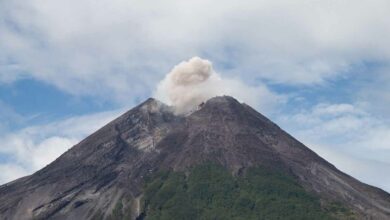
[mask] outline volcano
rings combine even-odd
[[[252,219],[390,219],[390,195],[383,190],[364,184],[342,172],[281,129],[274,123],[248,105],[241,103],[229,96],[222,96],[212,98],[187,115],[175,115],[171,107],[151,98],[114,120],[74,146],[50,164],[33,174],[0,186],[0,219],[6,220],[41,219]]]

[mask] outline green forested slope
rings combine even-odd
[[[332,208],[326,210],[321,207],[319,199],[315,196],[309,194],[290,176],[278,171],[270,171],[259,167],[250,169],[243,175],[239,177],[234,177],[225,169],[216,165],[208,164],[193,168],[186,177],[185,173],[175,172],[161,172],[151,177],[147,181],[143,202],[146,219],[164,219],[168,220],[177,219],[265,219],[333,219],[336,215],[345,217],[349,215],[349,211],[338,205],[332,204]]]

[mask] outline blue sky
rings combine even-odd
[[[390,175],[384,175],[390,168],[390,35],[389,2],[385,0],[359,1],[248,1],[160,1],[89,0],[85,1],[68,0],[40,1],[5,0],[0,2],[0,142],[0,184],[38,170],[92,132],[130,108],[151,96],[157,96],[157,85],[175,65],[194,56],[199,56],[212,62],[214,69],[228,84],[241,101],[247,102],[279,124],[283,128],[340,169],[363,181],[390,191]]]

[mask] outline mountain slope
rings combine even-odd
[[[164,170],[186,174],[197,166],[211,162],[221,166],[234,176],[242,176],[248,169],[258,167],[268,170],[276,170],[294,178],[308,193],[321,197],[321,201],[335,201],[354,211],[359,218],[376,219],[390,219],[390,195],[382,190],[366,185],[343,173],[282,130],[268,119],[245,104],[241,104],[231,97],[224,96],[210,99],[198,110],[186,116],[176,116],[169,107],[153,99],[148,100],[108,124],[69,150],[52,163],[34,174],[17,180],[0,187],[0,219],[85,219],[114,218],[116,213],[126,213],[130,218],[143,217],[146,213],[141,214],[146,179]]]

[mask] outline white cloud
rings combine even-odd
[[[333,164],[342,171],[367,184],[370,184],[383,189],[390,193],[390,175],[383,175],[383,171],[390,170],[390,164],[388,160],[384,161],[379,160],[375,159],[368,159],[361,155],[353,155],[347,150],[346,152],[341,150],[333,149],[334,146],[330,145],[320,145],[315,143],[305,142],[305,144],[328,161]],[[360,149],[355,149],[358,151]]]
[[[146,1],[102,0],[96,1],[56,0],[52,1],[32,0],[27,2],[20,0],[13,1],[5,0],[0,3],[0,62],[1,68],[0,79],[8,81],[22,77],[32,77],[44,81],[73,94],[93,95],[124,100],[131,95],[144,96],[150,94],[155,83],[177,62],[193,55],[199,55],[214,61],[223,73],[231,76],[238,72],[244,80],[262,79],[289,84],[317,84],[345,73],[354,65],[366,60],[373,61],[390,62],[390,47],[387,41],[390,37],[390,21],[387,16],[390,3],[386,0],[364,1],[282,1],[209,1],[203,0],[190,2],[174,1]]]
[[[4,133],[7,129],[8,130],[11,124],[16,125],[20,124],[21,122],[25,120],[25,118],[16,112],[15,111],[14,109],[5,103],[1,100],[0,101],[0,133]]]
[[[3,163],[0,162],[0,183],[4,183],[27,174],[29,174],[42,168],[51,162],[82,139],[107,123],[115,117],[119,115],[120,111],[111,111],[82,116],[73,117],[43,125],[27,127],[18,131],[13,132],[0,135],[0,141],[2,144],[0,150],[0,155],[7,157],[7,161]]]
[[[362,79],[357,82],[357,90],[355,99],[359,106],[360,107],[376,115],[381,116],[382,120],[387,120],[388,123],[390,119],[389,114],[390,110],[390,63],[386,63],[388,64],[383,64],[368,70],[368,71],[363,74]]]
[[[0,184],[1,184],[12,181],[18,178],[25,176],[29,174],[29,172],[26,172],[26,170],[20,166],[12,163],[10,164],[0,164]]]
[[[383,171],[390,167],[389,159],[390,157],[390,126],[385,122],[369,114],[355,105],[342,103],[344,104],[320,104],[308,110],[292,115],[286,115],[278,117],[279,124],[294,136],[343,171],[365,182],[382,187],[390,192],[390,178],[383,178]]]

